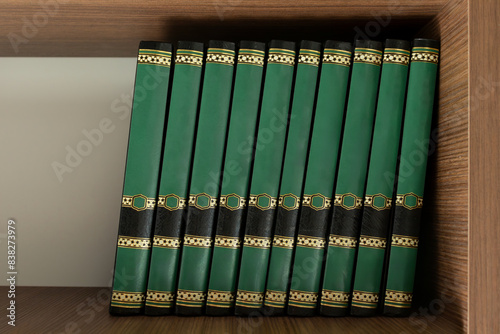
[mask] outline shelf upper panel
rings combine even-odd
[[[0,3],[1,22],[0,56],[134,56],[139,40],[154,40],[173,41],[181,39],[195,39],[203,41],[215,37],[236,40],[244,38],[259,38],[265,41],[270,35],[274,38],[290,38],[299,39],[320,31],[319,41],[330,36],[336,38],[347,36],[354,36],[353,27],[359,26],[362,32],[367,28],[375,32],[391,23],[391,27],[401,26],[403,22],[415,23],[425,21],[439,12],[446,0],[311,0],[307,1],[289,0],[176,0],[163,1],[157,0],[132,1],[128,0],[119,0],[104,2],[97,0],[78,1],[60,0],[7,0]],[[365,27],[367,22],[374,22],[373,26]]]

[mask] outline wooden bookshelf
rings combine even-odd
[[[375,39],[424,37],[440,39],[442,46],[439,83],[434,124],[437,142],[429,160],[428,177],[415,294],[416,314],[409,319],[375,318],[293,318],[289,317],[258,319],[226,318],[131,317],[127,318],[110,317],[105,309],[95,313],[93,320],[86,323],[76,309],[89,298],[94,298],[100,290],[95,288],[19,288],[19,329],[36,330],[42,323],[53,332],[62,332],[67,323],[74,319],[81,322],[82,332],[111,332],[125,329],[129,332],[168,330],[205,333],[240,332],[241,323],[260,325],[241,332],[268,333],[306,333],[344,331],[350,333],[407,333],[420,332],[443,333],[499,333],[500,266],[498,259],[500,252],[500,210],[497,203],[500,193],[499,153],[500,133],[499,101],[500,71],[498,60],[500,31],[500,2],[495,0],[474,1],[460,0],[314,0],[303,2],[292,0],[223,0],[205,1],[199,0],[141,1],[121,0],[105,3],[95,0],[64,1],[46,23],[15,52],[7,36],[12,32],[22,36],[23,18],[30,20],[42,10],[38,2],[27,0],[7,0],[0,3],[0,12],[4,13],[0,25],[4,37],[0,41],[0,56],[134,56],[139,40],[169,40],[248,39],[267,40],[271,37],[298,40],[305,38],[321,41],[329,38],[352,40],[358,30]]]

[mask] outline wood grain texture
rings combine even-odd
[[[470,13],[470,115],[470,180],[469,265],[470,280],[469,285],[469,301],[470,305],[469,318],[471,333],[500,333],[500,285],[499,281],[500,273],[500,207],[498,203],[500,196],[500,91],[500,65],[499,61],[500,47],[500,2],[495,0],[484,0],[480,1],[470,1],[469,7]]]
[[[18,287],[16,295],[17,317],[15,331],[7,325],[5,319],[0,322],[0,333],[84,333],[202,333],[207,334],[236,333],[240,334],[261,333],[291,334],[300,333],[314,334],[333,333],[372,333],[376,334],[427,333],[457,333],[459,329],[455,323],[444,318],[437,319],[424,331],[414,324],[423,318],[410,319],[406,318],[355,318],[351,317],[335,318],[314,317],[310,318],[276,317],[272,318],[208,317],[178,317],[174,316],[158,317],[137,316],[133,317],[113,317],[108,314],[109,288],[33,287]],[[7,287],[0,287],[0,295],[7,295]]]
[[[37,0],[7,0],[0,3],[1,23],[0,56],[135,56],[139,40],[154,40],[173,41],[183,39],[193,39],[203,41],[212,38],[235,40],[258,37],[266,40],[271,32],[274,38],[287,38],[300,39],[306,37],[313,38],[318,31],[326,37],[346,34],[345,21],[355,22],[380,17],[381,23],[388,18],[393,21],[417,22],[437,14],[447,0],[312,0],[306,1],[288,0],[278,1],[256,0],[170,0],[166,2],[159,0],[145,0],[141,1],[121,0],[106,2],[95,0],[88,1],[44,0],[39,2],[53,4],[44,9]],[[348,32],[350,38],[354,35],[351,28]]]

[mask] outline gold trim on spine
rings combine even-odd
[[[290,193],[282,195],[280,195],[278,201],[278,206],[279,206],[289,211],[298,209],[300,205],[300,197]],[[287,198],[291,198],[293,201],[293,205],[289,206],[285,205],[287,204],[285,203]]]
[[[405,194],[398,194],[396,197],[396,206],[402,206],[409,210],[411,210],[424,207],[423,206],[423,197],[421,197],[413,193],[409,193]],[[415,198],[415,205],[408,205],[406,200],[411,197]]]
[[[143,249],[147,249],[151,248],[151,239],[149,238],[135,237],[123,236],[119,236],[118,239],[118,247],[124,248]]]
[[[382,61],[382,55],[380,54],[373,53],[369,52],[365,52],[355,51],[354,54],[354,63],[365,63],[375,65],[381,65]]]
[[[354,290],[352,296],[352,302],[353,306],[357,307],[366,308],[376,308],[379,300],[379,294],[377,293],[360,291]]]
[[[209,289],[208,291],[207,298],[207,304],[210,303],[214,303],[227,304],[225,305],[220,305],[220,307],[225,307],[223,306],[229,307],[235,299],[234,293],[226,291],[213,290]],[[213,304],[210,306],[218,306]]]
[[[258,55],[250,53],[242,52],[242,50],[240,50],[237,61],[238,61],[238,64],[248,64],[252,65],[263,66],[264,64],[264,54],[260,55]]]
[[[243,209],[246,205],[246,198],[245,198],[234,193],[230,193],[232,194],[224,195],[220,196],[220,206],[228,209],[234,211],[234,210]],[[233,198],[237,198],[238,202],[237,206],[231,206],[228,204],[228,200],[233,197]]]
[[[392,304],[388,306],[390,306],[403,308],[407,308],[411,307],[412,299],[413,294],[410,292],[405,292],[401,291],[391,290],[387,289],[389,290],[386,290],[385,299],[385,303],[389,303]]]
[[[175,64],[181,64],[199,66],[201,67],[203,64],[203,55],[195,54],[190,54],[180,53],[182,54],[177,53],[176,56],[175,60]]]
[[[289,300],[289,304],[296,304],[292,306],[294,306],[308,308],[315,308],[318,300],[318,293],[314,292],[310,292],[294,290],[290,290]]]
[[[292,237],[281,236],[275,235],[273,239],[273,247],[277,247],[284,248],[293,249],[294,243],[294,238]]]
[[[320,59],[319,54],[319,52],[318,51],[318,55],[304,54],[299,54],[298,61],[299,64],[304,64],[308,65],[319,66]]]
[[[439,60],[439,54],[435,52],[433,52],[429,50],[429,52],[417,51],[412,52],[411,59],[412,62],[425,62],[437,64]]]
[[[350,293],[346,292],[342,292],[330,290],[323,289],[321,293],[321,303],[322,305],[331,306],[333,306],[328,304],[330,303],[334,303],[338,305],[335,306],[342,307],[347,307],[349,301]]]
[[[418,248],[419,239],[418,237],[408,236],[393,235],[392,238],[391,242],[391,246],[399,247],[412,248]]]
[[[323,249],[325,247],[326,243],[326,242],[325,238],[307,236],[303,235],[298,235],[297,242],[297,246],[304,247],[319,249]]]
[[[176,195],[177,194],[170,194],[168,195],[162,195],[158,197],[158,204],[157,202],[158,207],[162,207],[170,211],[176,211],[174,210],[184,209],[186,206],[186,199]],[[168,199],[170,199],[171,198],[175,198],[177,204],[174,206],[169,206],[168,203]]]
[[[146,299],[145,294],[141,292],[130,292],[118,291],[114,290],[112,293],[112,298],[111,302],[114,304],[138,304],[137,307],[140,307],[144,302]]]
[[[271,239],[272,238],[255,236],[245,235],[244,238],[244,246],[247,247],[261,248],[266,249],[271,247]]]
[[[151,290],[147,290],[146,305],[149,302],[164,304],[171,305],[173,302],[175,298],[175,292],[159,291]],[[150,305],[153,306],[158,306],[156,305]]]
[[[381,249],[385,249],[387,245],[387,243],[386,238],[375,237],[371,236],[362,235],[360,236],[359,245],[360,247],[364,247]]]
[[[335,235],[331,234],[329,237],[329,241],[328,245],[331,246],[336,247],[351,248],[355,248],[358,240],[354,237],[350,237]]]
[[[206,293],[201,291],[182,290],[178,290],[176,296],[176,304],[178,304],[184,306],[190,306],[197,307],[201,305],[205,301]],[[189,304],[187,303],[191,303],[191,305]]]
[[[149,53],[140,53],[138,56],[138,63],[143,64],[148,64],[157,65],[165,67],[170,67],[171,65],[171,56],[165,56],[157,54]]]
[[[204,210],[214,208],[217,206],[217,198],[205,193],[201,193],[199,194],[190,194],[189,199],[189,203],[188,201],[189,206],[193,206],[201,210]],[[199,199],[201,198],[206,198],[208,204],[204,205],[200,205],[199,203]]]
[[[149,198],[144,195],[140,194],[137,194],[132,196],[124,195],[123,194],[122,201],[122,207],[126,207],[131,208],[137,211],[142,211],[148,209],[154,209],[156,205],[156,200],[153,198]],[[137,206],[135,202],[138,198],[142,199],[144,201],[144,205],[142,206]]]
[[[363,198],[357,196],[351,193],[348,193],[344,194],[335,194],[334,202],[334,206],[340,206],[347,210],[358,209],[362,208],[363,202]],[[353,204],[348,206],[345,202],[346,198],[352,198],[353,200]]]
[[[365,195],[364,204],[364,205],[372,208],[378,211],[389,209],[392,207],[392,199],[380,193],[379,194],[371,195]],[[375,203],[375,199],[377,198],[381,198],[385,201],[383,206],[376,206]]]
[[[215,63],[229,65],[234,65],[234,58],[235,58],[234,54],[232,55],[225,53],[217,52],[213,52],[209,50],[207,54],[206,62],[209,63]]]
[[[408,65],[409,63],[410,58],[409,54],[405,54],[394,52],[385,52],[383,58],[383,63],[391,63],[395,64]]]
[[[262,304],[264,300],[264,293],[260,292],[255,292],[240,290],[238,290],[237,293],[236,301],[236,305],[242,306],[245,307],[255,307],[259,308]]]
[[[282,53],[270,50],[269,52],[268,59],[268,63],[284,64],[285,65],[294,66],[295,64],[295,56],[286,53]],[[292,52],[294,51],[289,51]]]
[[[285,306],[286,298],[286,292],[279,291],[273,290],[266,290],[265,295],[265,305],[271,306],[274,307],[283,307]]]
[[[330,209],[331,207],[331,198],[329,198],[319,193],[311,195],[304,194],[303,196],[302,203],[303,206],[307,206],[317,211],[325,209]],[[322,199],[322,205],[320,206],[314,206],[314,198],[318,197]]]
[[[215,247],[219,247],[236,249],[240,248],[241,244],[241,241],[239,237],[233,237],[223,236],[217,235],[215,238]]]
[[[176,237],[169,237],[159,236],[155,235],[153,238],[153,245],[154,247],[167,248],[177,249],[181,247],[182,241],[180,238]]]
[[[209,248],[210,248],[213,242],[213,240],[209,237],[201,236],[185,235],[184,238],[184,246],[194,247]]]
[[[265,210],[272,209],[276,208],[277,203],[277,199],[265,193],[264,194],[252,195],[252,193],[249,197],[249,200],[248,205],[251,206],[256,207],[261,210]],[[267,198],[268,204],[264,206],[260,204],[260,198]]]

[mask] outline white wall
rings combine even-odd
[[[130,110],[126,102],[131,96],[134,80],[135,58],[0,58],[0,268],[6,275],[7,269],[7,220],[12,219],[16,220],[17,286],[108,286],[112,276],[130,116],[123,117],[123,110]],[[103,135],[102,142],[85,147],[86,136],[81,131],[98,128],[102,119],[109,119],[111,132]],[[66,163],[67,145],[76,151],[78,145],[91,151],[81,162],[71,161],[73,168]],[[63,173],[59,179],[53,167],[54,161],[67,166],[73,171]],[[2,280],[1,285],[6,285],[6,281]]]

